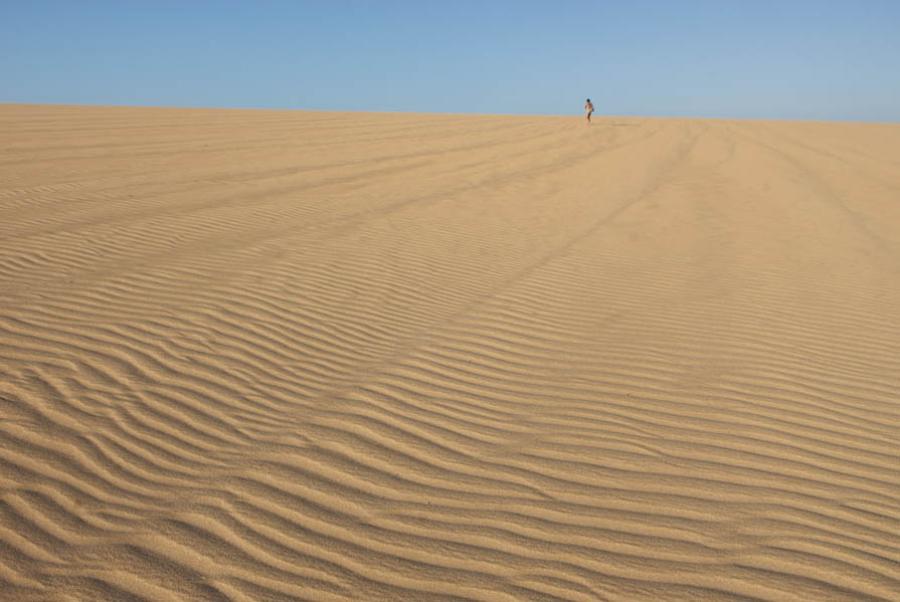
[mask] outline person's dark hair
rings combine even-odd
[[[590,102],[590,98],[588,98],[587,97],[586,102]]]

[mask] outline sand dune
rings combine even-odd
[[[900,600],[900,125],[606,118],[587,128],[579,118],[446,116],[5,105],[0,117],[0,599],[14,600]]]

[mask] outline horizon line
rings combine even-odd
[[[579,118],[584,116],[582,112],[562,113],[489,113],[470,111],[449,112],[443,111],[419,111],[395,109],[338,109],[291,107],[249,106],[207,106],[163,104],[103,103],[37,102],[6,101],[0,100],[0,106],[73,107],[124,109],[128,108],[147,109],[213,111],[263,111],[356,114],[421,115],[428,116],[515,117]],[[594,119],[615,118],[695,120],[718,121],[765,121],[827,123],[847,123],[881,125],[900,125],[900,120],[873,120],[861,118],[801,118],[779,117],[742,117],[715,115],[689,115],[607,114],[594,112]]]

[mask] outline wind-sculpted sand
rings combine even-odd
[[[900,125],[600,118],[589,128],[578,118],[326,113],[5,105],[0,110],[0,594],[2,600],[900,600]]]

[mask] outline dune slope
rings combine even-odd
[[[900,600],[900,125],[604,118],[587,127],[579,119],[5,105],[0,110],[0,595],[5,600]]]

